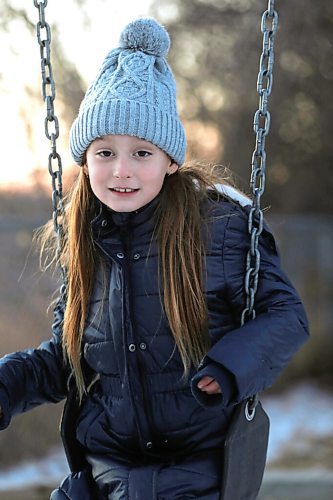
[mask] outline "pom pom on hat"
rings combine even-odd
[[[156,21],[150,18],[138,19],[128,24],[121,34],[119,43],[121,48],[138,50],[157,57],[166,57],[170,47],[170,37],[166,30]]]

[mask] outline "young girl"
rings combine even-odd
[[[217,500],[220,494],[223,444],[231,415],[237,403],[270,386],[295,352],[307,338],[307,321],[298,295],[280,268],[275,242],[269,229],[265,225],[260,242],[261,265],[256,303],[256,318],[239,327],[244,303],[244,272],[246,256],[250,244],[247,229],[249,200],[228,186],[218,170],[185,163],[186,139],[177,113],[174,78],[165,58],[169,48],[168,33],[154,19],[140,19],[128,25],[121,36],[120,46],[108,54],[95,80],[87,92],[71,130],[71,148],[74,160],[81,168],[66,208],[67,236],[61,257],[68,270],[67,299],[58,299],[53,326],[53,338],[36,349],[12,354],[2,358],[0,367],[1,428],[8,426],[12,416],[46,402],[57,402],[67,397],[63,425],[64,444],[73,472],[52,495],[51,499],[204,499]],[[214,186],[224,183],[222,195]]]

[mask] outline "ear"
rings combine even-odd
[[[178,165],[174,162],[170,163],[170,164],[167,169],[167,173],[168,175],[172,175],[174,173],[178,170]]]
[[[88,166],[86,162],[81,168],[82,168],[83,172],[86,177],[90,177],[89,176]]]

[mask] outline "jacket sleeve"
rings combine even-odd
[[[0,359],[0,404],[2,411],[0,419],[0,430],[6,428],[14,415],[29,410],[38,405],[49,402],[58,402],[66,396],[67,390],[68,369],[64,361],[61,344],[61,334],[63,318],[63,308],[59,299],[54,311],[54,320],[52,326],[52,339],[44,342],[37,348],[9,354]]]
[[[199,402],[205,406],[220,405],[226,406],[235,404],[271,386],[293,355],[308,338],[308,326],[305,312],[297,292],[281,269],[275,242],[272,234],[266,225],[259,239],[260,265],[258,288],[255,300],[256,318],[247,322],[244,326],[229,331],[213,345],[204,358],[191,382],[192,392]],[[236,321],[240,322],[241,314],[245,304],[244,283],[246,257],[249,247],[249,236],[247,230],[247,214],[240,208],[238,213],[231,215],[228,222],[223,243],[222,262],[227,288],[227,299]],[[223,394],[214,396],[208,395],[197,388],[198,381],[207,374],[217,380]]]

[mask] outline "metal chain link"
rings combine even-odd
[[[254,319],[256,315],[254,307],[255,296],[257,291],[260,265],[259,237],[262,232],[264,219],[260,204],[261,197],[264,193],[265,185],[266,161],[265,141],[270,127],[270,113],[268,109],[268,98],[271,94],[273,81],[274,49],[274,40],[278,25],[278,15],[274,8],[274,0],[268,0],[268,9],[262,14],[261,29],[263,36],[263,44],[262,53],[260,57],[259,70],[257,82],[257,91],[259,95],[259,107],[254,115],[253,128],[256,138],[255,148],[252,155],[252,167],[250,183],[252,194],[252,207],[249,213],[248,222],[248,230],[250,237],[250,248],[247,254],[246,262],[245,285],[246,304],[241,316],[241,326],[250,319]],[[246,401],[245,416],[250,422],[254,417],[259,398],[258,393]]]
[[[46,115],[44,125],[46,138],[51,142],[51,152],[48,157],[48,170],[51,177],[52,189],[53,222],[55,231],[57,238],[56,261],[60,262],[60,256],[64,243],[64,230],[62,221],[64,221],[65,213],[63,201],[62,182],[62,161],[60,155],[57,151],[57,146],[56,142],[59,136],[59,122],[54,110],[55,90],[55,80],[54,82],[51,60],[51,29],[45,18],[45,9],[49,0],[40,1],[34,0],[34,6],[38,9],[39,15],[39,20],[36,25],[37,40],[40,47],[42,86],[42,93],[43,99],[46,104]],[[65,266],[60,265],[63,283],[60,291],[65,299],[67,284],[67,274]]]
[[[255,318],[254,301],[258,286],[258,279],[260,264],[259,237],[262,232],[263,226],[263,213],[260,206],[260,200],[265,188],[266,157],[265,142],[270,126],[270,114],[268,110],[268,98],[272,91],[274,56],[274,40],[278,25],[278,15],[274,8],[274,0],[268,0],[268,9],[262,14],[261,29],[263,36],[263,46],[260,60],[257,84],[257,91],[259,95],[259,107],[254,116],[253,128],[256,135],[256,142],[252,157],[252,168],[250,184],[253,201],[248,220],[248,231],[250,235],[250,248],[247,255],[246,262],[245,285],[246,304],[241,316],[241,326],[248,320]]]
[[[278,25],[278,15],[274,8],[274,0],[268,0],[268,9],[262,14],[261,29],[263,36],[263,44],[262,53],[260,57],[259,70],[257,82],[257,91],[259,95],[259,107],[254,115],[253,128],[256,138],[255,148],[252,155],[252,167],[250,183],[252,195],[252,207],[249,212],[248,223],[248,232],[250,236],[250,247],[246,259],[246,267],[244,288],[246,297],[246,304],[241,316],[241,326],[250,319],[254,319],[256,315],[254,307],[255,296],[257,291],[260,265],[259,237],[262,232],[264,219],[260,204],[261,197],[264,193],[265,185],[266,161],[265,141],[270,127],[270,113],[268,109],[268,98],[272,91],[274,56],[274,40]],[[245,417],[250,422],[254,417],[259,398],[258,393],[248,399],[245,409]]]

